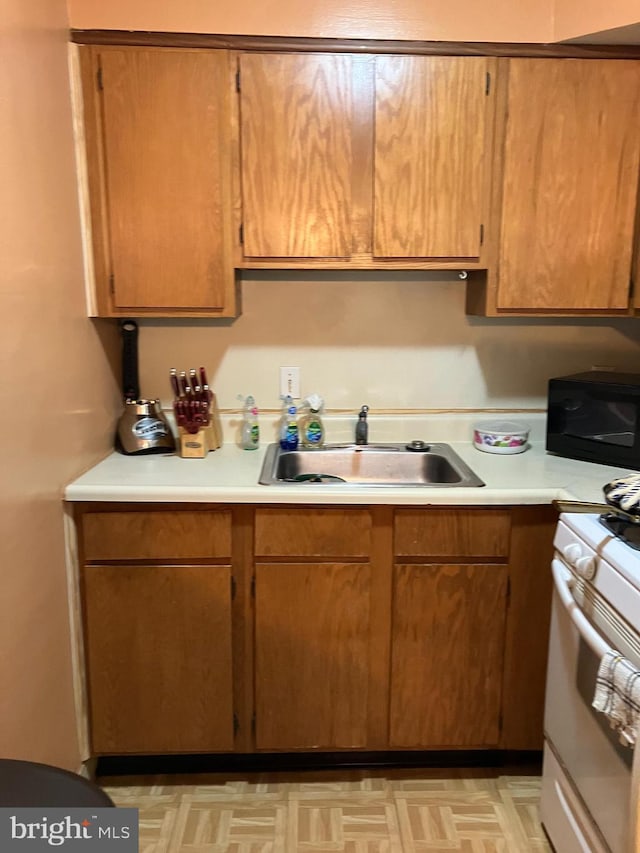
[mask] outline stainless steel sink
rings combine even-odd
[[[269,444],[258,483],[265,485],[298,485],[310,484],[380,486],[476,487],[485,485],[462,460],[449,445],[441,443],[426,444],[418,441],[408,444],[360,445],[326,444],[322,448],[285,451],[277,444]]]

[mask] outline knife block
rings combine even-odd
[[[203,428],[205,435],[205,439],[207,451],[213,451],[219,448],[221,446],[218,442],[214,425],[211,421],[208,425]]]
[[[215,394],[212,394],[210,404],[210,419],[209,423],[210,437],[211,444],[210,449],[213,450],[220,448],[223,443],[223,436],[221,420]]]
[[[207,435],[207,431],[204,427],[196,433],[190,433],[183,428],[185,427],[179,427],[179,453],[182,458],[204,458],[209,450],[209,440]]]

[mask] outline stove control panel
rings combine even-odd
[[[593,580],[597,570],[597,559],[595,551],[585,542],[577,538],[576,533],[569,528],[562,521],[557,525],[554,541],[554,547],[567,565],[575,571],[578,576],[586,580]]]
[[[575,568],[578,574],[583,578],[587,580],[592,580],[595,576],[597,565],[595,556],[588,555],[579,557],[575,562]]]
[[[573,542],[562,547],[561,553],[565,560],[569,565],[574,566],[577,560],[583,556],[583,549],[580,544]]]
[[[586,595],[591,600],[595,592],[628,624],[629,630],[640,634],[640,552],[619,536],[596,514],[563,513],[558,522],[554,538],[555,555],[573,574],[571,587],[578,606],[582,607]],[[587,617],[596,620],[596,611],[590,606]],[[640,535],[640,525],[631,525],[632,533]],[[637,658],[640,662],[640,645]]]

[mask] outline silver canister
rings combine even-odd
[[[175,440],[168,422],[163,414],[159,400],[139,399],[141,400],[125,400],[125,408],[118,424],[115,448],[126,455],[160,453],[168,453],[175,450]]]

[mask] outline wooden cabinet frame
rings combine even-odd
[[[336,54],[334,59],[341,59],[341,75],[349,74],[341,98],[349,112],[339,130],[348,140],[350,152],[348,186],[342,187],[349,204],[348,211],[334,210],[334,219],[345,218],[344,228],[348,228],[348,240],[332,258],[311,252],[309,257],[283,256],[253,256],[242,244],[237,246],[235,266],[245,269],[414,269],[484,269],[491,254],[492,233],[490,193],[493,155],[496,61],[489,57],[477,58],[484,70],[476,82],[477,104],[473,116],[480,112],[484,120],[483,142],[474,142],[483,149],[479,161],[482,172],[475,189],[473,208],[478,220],[475,226],[478,251],[458,257],[455,253],[422,257],[418,249],[399,250],[397,234],[388,251],[382,251],[374,230],[376,226],[411,214],[419,217],[409,199],[406,209],[399,207],[391,192],[380,192],[387,182],[395,186],[394,169],[410,170],[410,186],[424,185],[424,214],[430,211],[429,192],[435,192],[442,201],[446,220],[447,202],[444,188],[437,186],[440,172],[435,161],[438,139],[434,130],[430,156],[421,163],[424,173],[415,174],[415,164],[424,158],[408,156],[404,147],[402,163],[395,162],[393,152],[386,167],[383,160],[376,163],[376,69],[393,63],[394,56],[383,57],[375,54]],[[462,59],[452,56],[439,58],[415,55],[399,58],[406,64],[415,59],[417,76],[424,86],[430,76],[448,78],[440,87],[434,85],[434,98],[448,98],[460,109],[457,98],[465,105],[470,94]],[[451,158],[440,152],[451,172],[468,146],[464,133],[473,134],[476,122],[470,116],[465,126],[464,106],[448,127],[447,133],[463,140],[459,151]],[[250,211],[243,212],[241,175],[244,180],[252,178],[238,163],[236,180],[237,231],[254,242],[261,237],[246,219]],[[240,70],[245,55],[257,69],[260,56],[238,52],[239,90],[234,148],[245,156],[240,126],[248,116],[240,117],[243,86]],[[301,228],[295,221],[287,227],[295,236],[280,235],[280,243],[305,243],[298,239]],[[386,120],[405,128],[405,117],[396,115],[395,105],[387,105]],[[420,125],[430,128],[428,119],[412,116],[413,144],[420,144],[417,137]],[[289,57],[292,62],[304,62],[305,53],[276,55],[272,62]],[[457,186],[456,208],[464,208],[463,188]],[[247,106],[260,101],[252,89]],[[260,201],[251,193],[252,207]],[[477,151],[471,151],[469,157],[478,159]],[[395,142],[402,142],[401,134]]]
[[[631,129],[637,110],[618,109],[626,122],[626,136],[618,141],[618,174],[612,167],[606,189],[609,196],[619,193],[624,196],[625,207],[619,228],[612,218],[619,213],[616,206],[610,206],[611,217],[602,223],[604,245],[614,245],[617,240],[620,248],[611,250],[610,280],[606,285],[615,304],[603,298],[600,307],[581,306],[579,297],[581,276],[552,271],[557,268],[558,250],[550,237],[549,258],[541,257],[534,251],[536,237],[527,238],[528,220],[521,223],[520,235],[516,239],[516,251],[523,253],[523,246],[532,246],[530,268],[550,266],[551,272],[545,270],[540,277],[544,287],[549,288],[548,303],[557,297],[559,304],[545,307],[536,293],[532,297],[530,306],[522,293],[511,294],[508,270],[501,244],[504,238],[505,224],[509,228],[514,222],[505,200],[505,181],[508,174],[514,179],[518,169],[514,162],[514,150],[510,152],[512,160],[508,162],[506,148],[508,134],[510,74],[516,63],[528,63],[531,70],[536,64],[551,70],[554,66],[546,65],[539,59],[516,57],[512,59],[502,58],[498,59],[496,118],[494,161],[494,178],[491,190],[492,221],[495,232],[486,271],[469,270],[466,298],[466,313],[484,316],[531,316],[552,317],[593,316],[629,316],[639,309],[633,302],[634,281],[637,275],[637,267],[640,206],[638,204],[638,152],[640,148],[640,126],[637,122],[635,136]],[[573,177],[568,182],[568,210],[580,218],[581,213],[597,208],[598,198],[589,195],[586,190],[587,183]],[[549,180],[541,201],[541,211],[547,211],[549,236],[562,231],[563,221],[553,221],[554,208],[549,204]],[[534,125],[531,135],[531,142],[552,136],[550,129]],[[627,253],[629,257],[629,281],[622,280],[620,258]],[[590,270],[589,257],[580,262],[574,256],[573,263],[575,269]],[[564,297],[574,295],[576,304],[562,307],[561,301],[554,288]],[[557,70],[572,60],[570,55],[566,58],[552,60]],[[608,74],[612,75],[623,70],[618,63],[609,63]],[[542,111],[542,124],[545,118],[543,94],[538,90],[538,106]],[[535,194],[535,188],[522,185],[519,196]],[[621,123],[610,119],[616,114],[613,105],[607,125],[617,129]],[[629,96],[631,100],[640,98],[640,82],[635,87]],[[588,254],[586,243],[596,243],[593,230],[585,242],[584,253]],[[571,101],[569,84],[579,89],[575,80],[570,78],[566,100]],[[519,120],[528,115],[526,103],[522,103]],[[572,128],[571,119],[575,117],[577,129],[579,114],[567,116],[567,125]],[[630,88],[627,81],[620,85],[620,92],[627,93]],[[622,179],[622,174],[634,176],[631,181]],[[640,65],[636,62],[636,68],[636,76],[640,76]],[[517,228],[509,231],[512,242]],[[607,143],[615,148],[615,142],[610,138]],[[578,199],[572,207],[572,193]],[[556,129],[560,138],[562,131],[559,124]],[[542,152],[535,148],[536,156],[542,157]],[[534,106],[536,93],[532,91],[531,95]],[[591,125],[598,123],[594,113]],[[580,246],[580,233],[575,241]],[[519,281],[522,276],[511,276]],[[511,199],[515,193],[512,185]],[[609,80],[610,90],[614,84]],[[613,58],[605,56],[599,59]]]
[[[242,210],[240,167],[240,131],[238,98],[234,73],[229,74],[232,192],[229,214],[232,224],[229,240],[230,265],[236,269],[271,268],[310,269],[461,269],[467,272],[466,310],[469,315],[494,316],[632,316],[640,314],[640,297],[634,283],[638,271],[640,211],[638,207],[629,302],[627,307],[552,309],[527,306],[508,308],[500,307],[498,296],[498,251],[503,163],[503,146],[507,89],[506,77],[499,69],[492,84],[495,120],[489,122],[486,151],[492,162],[486,170],[487,190],[485,199],[484,240],[480,259],[401,259],[373,258],[371,240],[371,188],[367,183],[373,164],[373,142],[371,128],[371,113],[373,101],[372,64],[376,54],[426,56],[487,57],[494,63],[507,64],[513,58],[535,57],[542,59],[640,59],[640,48],[632,45],[550,45],[489,43],[405,42],[366,40],[269,37],[176,33],[75,30],[71,34],[72,42],[86,46],[117,45],[229,51],[235,63],[244,52],[351,54],[358,71],[353,84],[359,106],[354,112],[353,139],[359,155],[353,166],[352,182],[351,253],[348,259],[245,258],[241,242]],[[131,311],[118,312],[110,293],[104,196],[94,193],[89,200],[92,207],[95,275],[98,282],[97,316],[131,316]],[[233,316],[238,310],[232,306],[238,294],[230,291],[228,307],[221,311],[163,311],[151,306],[132,312],[143,316]],[[94,98],[85,94],[86,125],[85,130],[89,147],[100,154],[95,129],[99,117]],[[105,178],[100,172],[99,157],[89,157],[89,180],[98,184]]]
[[[238,314],[236,276],[233,263],[233,175],[232,126],[235,94],[229,51],[202,51],[137,47],[121,48],[113,46],[81,46],[74,83],[82,117],[83,139],[77,154],[86,164],[86,186],[80,181],[85,217],[85,238],[88,284],[93,286],[96,316],[111,317],[149,316],[158,317],[234,317]]]
[[[501,682],[494,686],[501,696],[500,735],[493,747],[509,750],[538,750],[542,743],[542,719],[551,592],[550,565],[556,514],[552,507],[465,507],[319,506],[315,507],[188,504],[138,504],[80,503],[73,506],[79,534],[80,577],[93,566],[137,565],[152,571],[154,564],[204,566],[229,562],[234,592],[231,602],[232,683],[234,726],[233,752],[257,753],[255,691],[256,666],[255,565],[261,566],[263,584],[268,578],[269,566],[367,566],[369,626],[366,659],[368,684],[366,704],[366,743],[356,749],[387,751],[399,748],[389,742],[394,553],[397,563],[468,568],[470,563],[494,564],[508,575],[508,601],[504,634],[504,659]],[[194,543],[194,530],[200,530],[196,547],[189,544],[179,556],[160,560],[163,543],[144,539],[144,530],[161,529],[165,513],[174,518],[173,529],[185,531],[186,542]],[[207,530],[204,520],[213,512],[216,518],[230,518],[231,541],[225,541],[224,526]],[[86,587],[81,583],[81,608],[86,627]],[[402,532],[402,544],[394,543],[394,529]],[[140,542],[132,555],[126,540]],[[95,514],[106,520],[96,531]],[[117,540],[106,530],[121,530]],[[112,542],[106,550],[99,543]],[[331,752],[341,747],[326,745]]]

